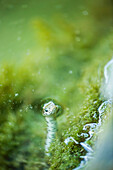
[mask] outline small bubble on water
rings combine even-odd
[[[27,51],[26,55],[30,55],[30,50],[28,48]]]
[[[17,41],[20,41],[21,39],[21,37],[17,37]]]
[[[29,108],[32,109],[34,108],[30,105]]]
[[[94,104],[98,103],[96,102],[98,101],[94,101]]]
[[[30,52],[27,52],[26,55],[30,55]]]
[[[71,70],[69,70],[69,74],[72,74],[74,72]]]
[[[86,16],[88,15],[88,11],[86,10],[85,10],[81,13]]]
[[[67,111],[69,111],[69,108],[66,108]]]
[[[64,92],[65,94],[66,92],[66,88],[63,88]]]
[[[32,93],[33,92],[36,90],[32,89]]]
[[[15,97],[19,95],[18,93],[15,93]]]
[[[13,123],[9,122],[8,121],[9,125],[13,125],[11,124]]]
[[[9,101],[10,104],[11,102],[11,100],[7,100]]]

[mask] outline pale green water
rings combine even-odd
[[[112,8],[110,2],[106,2],[102,3],[103,1],[96,2],[82,1],[74,1],[64,0],[60,1],[58,0],[54,1],[50,0],[46,1],[37,0],[29,1],[6,1],[4,0],[0,2],[0,39],[1,37],[0,46],[0,60],[5,61],[13,63],[18,65],[19,63],[24,62],[30,67],[31,63],[36,63],[36,69],[42,82],[42,90],[45,86],[43,88],[43,83],[45,83],[47,88],[44,95],[48,96],[48,95],[59,100],[59,94],[68,101],[64,104],[67,104],[72,103],[74,97],[74,103],[78,101],[75,97],[77,87],[76,88],[76,83],[82,74],[84,69],[84,66],[87,67],[89,62],[93,59],[93,52],[102,38],[110,32],[112,24]],[[66,88],[69,91],[67,96],[66,92]],[[69,95],[69,98],[66,97]]]
[[[96,1],[90,0],[83,1],[67,0],[31,0],[18,1],[12,0],[0,0],[0,68],[2,67],[3,63],[12,64],[12,68],[15,66],[20,66],[18,70],[21,70],[21,64],[23,69],[16,77],[10,77],[10,68],[9,70],[9,76],[6,70],[6,77],[0,80],[6,83],[1,89],[1,93],[8,93],[5,98],[1,98],[1,106],[4,101],[8,103],[11,95],[18,93],[21,100],[24,101],[23,108],[19,108],[17,111],[17,116],[14,116],[14,121],[10,115],[4,126],[3,124],[4,129],[10,129],[12,130],[3,134],[4,138],[2,144],[6,146],[5,142],[7,138],[7,133],[9,134],[8,144],[9,150],[4,152],[7,154],[1,158],[6,161],[8,153],[8,161],[17,155],[17,160],[14,159],[14,167],[20,167],[21,159],[28,159],[27,161],[26,170],[35,166],[35,162],[32,166],[32,161],[36,162],[42,160],[44,157],[44,146],[46,134],[46,124],[44,119],[40,113],[40,102],[46,98],[51,98],[56,100],[64,109],[64,113],[58,120],[59,136],[69,127],[73,118],[77,114],[83,100],[83,96],[79,90],[79,86],[85,86],[80,83],[85,70],[89,70],[85,73],[91,76],[89,71],[93,72],[94,67],[99,70],[99,66],[100,61],[106,62],[112,54],[112,22],[113,18],[112,13],[112,2],[105,0]],[[15,139],[13,144],[11,136],[12,136],[14,129],[9,128],[9,124],[10,120],[16,127],[16,124],[21,126],[16,129],[23,129],[27,128],[25,135],[21,132],[17,130],[15,133],[20,135],[19,139]],[[26,113],[24,109],[34,102],[38,109],[32,112],[32,109]],[[14,78],[15,89],[7,91],[7,85],[9,82],[9,88]],[[19,148],[17,151],[13,148],[17,140],[24,142],[19,144]],[[21,109],[23,109],[23,118],[21,118]],[[0,75],[5,74],[2,70]],[[14,74],[16,73],[15,68],[14,69]],[[11,115],[13,114],[11,109]],[[21,140],[21,134],[23,135]],[[9,143],[12,143],[11,147]],[[14,156],[12,153],[13,150]]]
[[[106,5],[100,1],[98,3],[85,1],[86,2],[81,1],[65,0],[60,1],[58,0],[54,1],[50,0],[46,1],[36,0],[31,1],[27,0],[22,1],[6,0],[1,0],[0,5],[0,39],[1,37],[0,46],[0,59],[4,60],[5,59],[9,61],[12,60],[16,60],[16,62],[21,61],[19,60],[30,55],[36,56],[34,57],[39,57],[39,52],[38,48],[40,47],[40,39],[38,34],[37,36],[37,31],[33,29],[33,22],[39,20],[46,22],[50,27],[49,31],[53,36],[58,37],[52,40],[54,41],[56,39],[55,46],[57,42],[57,51],[61,51],[61,46],[65,45],[69,53],[75,51],[76,46],[73,47],[73,42],[78,47],[90,46],[96,43],[101,36],[108,31],[112,18],[108,17],[111,15],[112,11],[109,1]],[[65,53],[65,49],[60,53]],[[103,9],[100,11],[99,6]],[[41,38],[43,42],[44,41],[42,36]],[[46,46],[47,49],[51,47]],[[52,28],[52,33],[50,32]],[[81,55],[85,55],[84,53]],[[51,37],[50,42],[51,44]],[[64,43],[65,40],[65,44]]]

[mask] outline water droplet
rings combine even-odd
[[[27,49],[27,51],[26,55],[30,55],[30,49]]]
[[[32,89],[32,93],[33,92],[36,90]]]
[[[29,108],[32,109],[34,108],[30,105]]]
[[[30,55],[30,52],[27,52],[26,55]]]
[[[94,101],[94,104],[98,103],[96,102],[98,101]]]
[[[69,74],[72,74],[74,72],[71,70],[70,69]]]
[[[85,10],[81,13],[86,16],[88,15],[88,11],[86,10]]]
[[[21,39],[21,37],[17,37],[17,40],[20,41]]]
[[[19,95],[18,93],[15,93],[15,97]]]
[[[64,86],[63,91],[65,94],[66,92],[66,88]]]
[[[9,125],[13,125],[11,124],[13,123],[9,122],[8,121]]]
[[[67,111],[69,111],[69,108],[66,108]]]
[[[7,100],[9,101],[10,104],[11,102],[11,100]]]

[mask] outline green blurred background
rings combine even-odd
[[[44,147],[46,136],[46,123],[41,113],[42,109],[41,106],[47,98],[52,99],[59,103],[62,107],[64,111],[63,115],[58,118],[58,127],[60,130],[58,133],[59,139],[65,129],[71,128],[70,123],[77,114],[80,107],[84,99],[84,93],[82,94],[79,89],[80,87],[84,87],[83,80],[87,82],[86,77],[92,77],[96,75],[99,79],[101,67],[111,58],[113,51],[113,4],[112,0],[63,0],[22,0],[18,1],[14,0],[0,0],[0,81],[0,93],[1,97],[0,102],[0,121],[1,125],[0,130],[0,146],[1,150],[0,157],[0,164],[3,169],[35,169],[45,166],[43,159],[44,159]]]

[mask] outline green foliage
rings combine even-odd
[[[49,160],[50,165],[50,169],[70,169],[70,170],[76,167],[80,164],[81,159],[80,158],[81,155],[85,155],[87,153],[86,152],[80,145],[76,145],[72,140],[67,146],[64,142],[64,140],[68,137],[72,136],[73,138],[79,142],[84,142],[86,138],[84,137],[86,136],[79,136],[81,133],[88,132],[83,130],[83,126],[88,123],[97,123],[99,118],[98,108],[104,100],[101,93],[102,89],[103,80],[104,74],[103,76],[104,66],[110,58],[109,55],[106,59],[105,56],[107,54],[103,54],[103,50],[105,46],[109,43],[108,42],[112,44],[112,39],[111,41],[112,34],[111,32],[111,37],[108,36],[99,47],[97,47],[93,50],[92,57],[92,64],[91,66],[87,65],[89,67],[85,67],[84,76],[82,76],[82,80],[79,80],[78,86],[79,86],[81,90],[84,94],[84,101],[81,107],[81,103],[79,106],[80,110],[77,110],[78,114],[75,111],[72,115],[70,108],[68,112],[64,111],[64,117],[66,117],[66,119],[67,125],[66,126],[62,131],[60,138],[57,138],[53,144],[51,146],[50,150],[51,154],[51,158]],[[95,134],[93,138],[87,142],[92,146],[93,148],[97,135]],[[111,47],[110,50],[108,45],[108,50],[106,49],[111,55]],[[98,55],[99,53],[99,59],[98,56],[96,58],[95,51]],[[105,115],[109,113],[109,111],[106,111]],[[68,124],[70,126],[68,127],[67,127]]]
[[[49,0],[44,3],[41,1],[25,1],[33,11],[29,11],[24,3],[22,6],[23,1],[19,1],[13,9],[18,9],[11,12],[12,7],[9,0],[8,2],[1,6],[2,13],[5,9],[10,17],[2,17],[3,22],[0,22],[2,28],[1,33],[4,25],[6,32],[2,35],[4,39],[0,46],[1,56],[0,60],[3,60],[2,53],[3,51],[8,62],[10,57],[13,56],[14,61],[12,65],[1,63],[0,68],[0,169],[6,170],[9,169],[26,170],[49,169],[71,169],[79,165],[81,160],[79,155],[85,155],[86,151],[80,146],[71,141],[67,146],[64,142],[65,138],[72,136],[78,141],[84,141],[86,137],[78,137],[83,132],[83,126],[87,123],[98,122],[98,108],[102,102],[101,91],[100,87],[103,80],[103,70],[104,66],[111,57],[113,49],[113,32],[111,31],[112,5],[105,0],[103,2],[93,1],[85,3],[80,1],[72,1],[72,3],[68,0],[60,2],[61,3],[61,10],[59,7],[59,2]],[[59,116],[57,120],[58,124],[58,134],[50,149],[51,157],[45,160],[44,148],[46,136],[46,123],[41,113],[41,105],[49,98],[59,104],[63,109],[63,114]],[[21,12],[23,19],[23,8],[26,12],[26,16],[22,21],[19,17]],[[93,147],[94,139],[89,142]],[[19,33],[19,37],[17,42],[17,33]],[[26,55],[26,49],[30,48]],[[15,54],[11,53],[15,49]],[[96,113],[96,117],[92,116]],[[82,90],[82,93],[78,90]]]
[[[0,157],[0,164],[2,169],[14,168],[21,169],[23,168],[28,169],[47,168],[48,163],[44,163],[44,146],[46,134],[45,132],[45,126],[43,118],[40,114],[40,111],[42,103],[48,100],[43,98],[43,91],[38,98],[38,88],[40,89],[40,83],[38,87],[34,85],[38,84],[38,80],[33,77],[30,73],[28,69],[16,68],[11,67],[13,66],[5,66],[1,75],[1,85],[0,92],[2,96],[1,101],[1,113],[0,111],[1,116],[0,135],[0,148],[1,152]],[[78,141],[80,142],[85,140],[85,137],[78,137],[83,131],[83,126],[87,123],[94,122],[98,122],[98,108],[102,102],[100,98],[100,87],[101,81],[96,78],[92,77],[92,79],[87,80],[81,87],[85,96],[85,100],[81,109],[79,109],[79,114],[70,114],[70,110],[66,111],[64,106],[64,113],[59,120],[59,128],[61,127],[62,131],[58,132],[58,137],[52,145],[50,149],[51,155],[49,162],[50,169],[72,169],[80,163],[80,155],[83,155],[87,152],[80,146],[78,147],[74,142],[70,142],[67,146],[64,141],[67,137],[72,136]],[[68,126],[62,129],[62,124],[64,121],[68,124]],[[96,113],[97,116],[94,119],[93,115]],[[90,144],[94,144],[91,141]],[[33,88],[33,93],[31,92]],[[63,119],[63,122],[60,120]]]
[[[98,121],[98,108],[102,102],[102,101],[100,98],[100,86],[98,80],[94,80],[90,82],[86,90],[86,94],[84,104],[83,102],[83,107],[81,108],[79,113],[78,116],[71,118],[71,121],[69,129],[65,130],[61,138],[61,142],[58,138],[51,146],[51,147],[50,151],[52,156],[51,155],[50,161],[50,165],[51,165],[50,169],[72,169],[77,166],[80,162],[80,155],[84,155],[86,153],[84,149],[79,145],[77,145],[73,142],[70,142],[67,146],[64,142],[64,140],[68,137],[72,136],[76,140],[80,142],[84,142],[86,138],[83,136],[79,137],[80,134],[86,132],[86,133],[89,131],[83,131],[83,126],[87,123],[97,123]],[[96,114],[96,116],[94,119],[94,114]]]
[[[44,143],[43,145],[42,137],[43,136],[40,132],[40,128],[42,131],[41,125],[41,121],[42,117],[40,115],[41,101],[37,103],[38,102],[40,97],[37,94],[37,99],[35,103],[35,94],[34,96],[35,87],[34,83],[38,84],[38,82],[34,79],[33,78],[30,73],[29,70],[25,69],[25,67],[16,68],[7,65],[1,68],[1,72],[0,76],[1,78],[0,93],[1,96],[0,101],[0,151],[1,149],[0,156],[0,165],[2,169],[15,168],[20,169],[24,167],[29,161],[29,166],[34,158],[39,157],[36,155],[42,155],[37,160],[40,164],[40,159],[44,156],[43,149]],[[36,146],[39,149],[35,151]],[[39,111],[35,112],[32,110],[37,110]],[[35,152],[31,152],[34,150]]]

